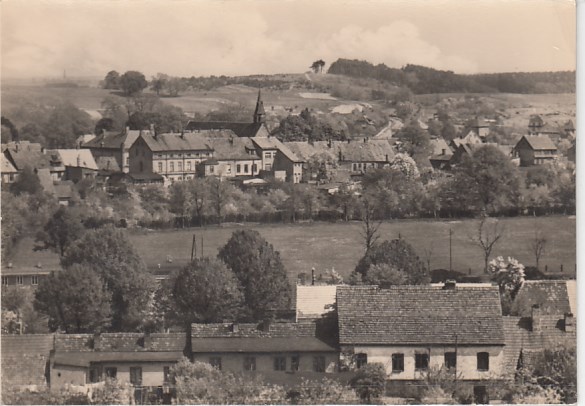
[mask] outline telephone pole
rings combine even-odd
[[[449,230],[449,270],[451,273],[452,269],[452,236],[453,232],[451,228]]]

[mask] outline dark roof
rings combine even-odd
[[[254,145],[250,138],[246,137],[232,137],[228,138],[207,138],[206,141],[214,151],[213,158],[220,160],[261,160],[261,158],[256,155]],[[248,153],[253,151],[253,154]]]
[[[530,317],[533,305],[539,305],[541,312],[547,315],[563,315],[566,313],[572,313],[567,286],[567,281],[559,280],[530,280],[524,282],[517,294],[512,305],[511,314],[523,317]]]
[[[149,131],[129,130],[121,133],[109,132],[104,131],[103,133],[82,145],[83,148],[99,148],[112,149],[129,148],[134,143],[141,133],[149,133]]]
[[[540,317],[540,331],[532,331],[532,321],[530,317],[525,317],[507,316],[503,317],[503,322],[505,338],[504,357],[504,365],[502,370],[508,373],[513,374],[517,367],[521,353],[537,351],[542,351],[547,348],[568,347],[572,347],[576,346],[576,332],[564,332],[564,318],[557,316],[545,316]]]
[[[531,148],[535,150],[557,150],[557,148],[548,136],[544,135],[524,135],[523,137]],[[518,143],[519,145],[522,141],[522,138]]]
[[[71,353],[64,352],[56,353],[54,357],[54,365],[60,365],[86,367],[92,362],[174,362],[179,360],[184,355],[182,351],[172,352],[164,352],[145,351],[141,352],[97,352],[79,353],[75,352]]]
[[[386,140],[367,140],[366,142],[360,141],[347,142],[338,144],[339,150],[341,153],[341,161],[358,162],[390,162],[394,157],[394,152],[390,143]]]
[[[130,180],[135,181],[159,181],[163,182],[164,180],[163,176],[159,174],[155,173],[129,173],[125,174]]]
[[[263,328],[262,324],[254,323],[236,323],[237,331],[233,331],[234,324],[228,323],[192,324],[191,329],[191,334],[192,338],[207,338],[262,337],[289,337],[293,336],[300,337],[307,337],[314,336],[316,327],[315,323],[311,322],[301,323],[291,323],[293,322],[283,323],[275,322],[270,324],[268,329]]]
[[[184,333],[154,333],[150,334],[149,344],[145,338],[145,334],[141,333],[102,333],[97,340],[98,344],[96,345],[96,336],[89,334],[57,334],[55,338],[55,352],[94,352],[94,346],[97,346],[99,352],[114,352],[118,353],[127,352],[179,352],[183,351],[186,344],[186,338]]]
[[[8,158],[17,170],[21,170],[27,166],[33,169],[44,169],[50,167],[50,157],[44,154],[41,149],[40,144],[28,143],[18,143],[14,148],[10,146],[11,147],[6,148],[5,153]]]
[[[450,290],[429,286],[397,286],[386,289],[380,289],[374,286],[361,286],[357,287],[341,286],[337,290],[337,303],[339,318],[339,328],[340,344],[416,345],[453,343],[456,337],[460,345],[471,344],[500,345],[504,343],[500,299],[497,287],[460,287]]]
[[[146,132],[140,136],[148,146],[150,150],[154,152],[167,151],[191,151],[195,150],[200,151],[211,151],[212,148],[209,146],[206,140],[205,135],[197,133],[173,133],[159,134],[155,136],[151,132]],[[229,137],[231,132],[224,134]]]
[[[252,123],[230,122],[209,122],[189,121],[186,126],[185,130],[194,132],[205,130],[231,130],[239,137],[254,137],[257,135],[264,124],[262,123]]]
[[[241,353],[289,352],[335,352],[336,349],[315,337],[300,337],[292,336],[290,337],[243,337],[221,338],[192,338],[192,351],[198,353],[230,352]]]
[[[50,352],[53,348],[53,334],[28,334],[24,335],[2,335],[1,340],[1,367],[2,383],[12,385],[42,385],[46,384],[45,375],[46,364],[49,358]]]

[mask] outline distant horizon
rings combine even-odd
[[[281,72],[306,72],[313,61],[323,59],[329,64],[338,58],[366,60],[374,64],[383,63],[390,67],[401,67],[408,63],[466,74],[484,73],[572,71],[576,69],[576,5],[574,1],[560,0],[417,0],[346,0],[342,3],[331,0],[292,0],[286,1],[248,0],[229,1],[197,0],[167,2],[160,0],[125,1],[100,0],[71,2],[66,0],[3,0],[1,6],[1,73],[6,78],[60,77],[65,68],[71,77],[91,77],[104,75],[110,70],[139,70],[149,78],[159,72],[179,77],[271,75]]]

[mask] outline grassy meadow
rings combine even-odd
[[[214,256],[235,230],[247,227],[257,230],[279,251],[290,277],[294,280],[299,272],[309,272],[313,266],[319,275],[333,268],[343,276],[349,275],[363,254],[363,242],[360,222],[345,223],[310,223],[290,225],[226,225],[219,227],[196,228],[181,230],[151,231],[143,230],[130,232],[131,241],[150,269],[155,270],[159,264],[166,269],[186,264],[190,259],[193,234],[197,236],[197,254],[201,255],[201,237],[203,237],[203,256]],[[427,257],[425,252],[432,251],[430,259],[432,269],[449,268],[449,229],[453,229],[452,242],[453,269],[477,275],[482,273],[483,266],[482,251],[470,241],[470,236],[476,232],[477,220],[468,219],[455,221],[407,220],[397,220],[383,223],[380,229],[382,239],[391,239],[400,236],[411,243],[425,262]],[[513,256],[527,266],[536,263],[530,248],[530,241],[536,229],[542,230],[548,238],[546,250],[541,260],[541,269],[547,264],[549,271],[559,271],[562,263],[566,274],[574,275],[576,259],[576,226],[574,217],[560,216],[528,217],[506,218],[500,220],[505,226],[505,234],[493,251],[493,256]],[[25,240],[20,245],[12,262],[16,266],[33,266],[39,262],[46,268],[58,265],[58,257],[49,251],[32,252],[33,240]]]

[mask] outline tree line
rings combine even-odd
[[[409,64],[399,69],[389,67],[384,64],[374,65],[366,61],[344,59],[340,58],[329,66],[328,73],[345,75],[355,77],[368,77],[407,87],[416,94],[439,93],[495,93],[499,92],[510,93],[574,93],[576,89],[576,71],[550,72],[522,72],[464,75],[458,74],[451,71],[444,71],[417,65]]]

